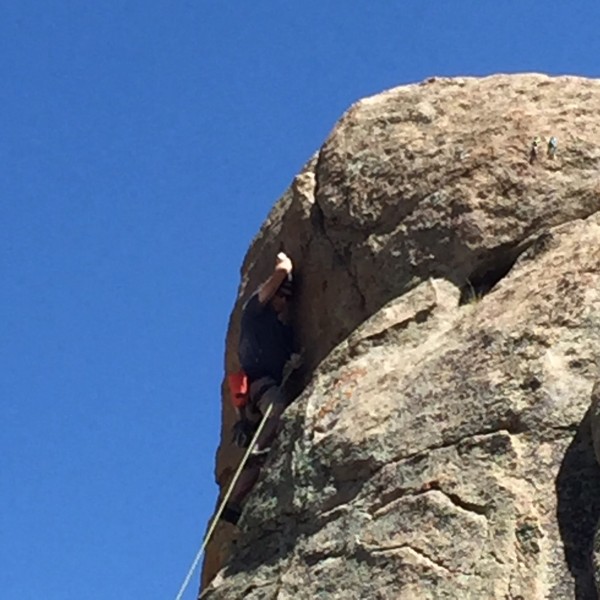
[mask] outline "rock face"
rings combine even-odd
[[[300,287],[294,318],[307,361],[305,372],[288,390],[297,397],[287,412],[278,440],[242,518],[240,539],[228,550],[226,532],[218,530],[205,555],[203,599],[495,599],[596,598],[595,581],[599,583],[600,535],[593,537],[600,514],[600,471],[593,453],[600,455],[600,399],[600,386],[593,395],[600,341],[600,82],[578,78],[523,75],[431,80],[360,101],[349,110],[272,211],[250,248],[242,269],[242,280],[227,339],[226,370],[235,370],[241,304],[271,270],[274,256],[282,245],[296,262]],[[222,443],[217,456],[217,481],[225,487],[240,456],[228,443],[233,416],[224,392]],[[536,161],[529,162],[530,143],[536,135],[544,141]],[[547,157],[545,144],[551,135],[559,138],[556,158]]]

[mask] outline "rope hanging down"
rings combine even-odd
[[[196,555],[192,564],[175,599],[176,600],[181,600],[196,567],[212,535],[225,506],[244,467],[251,453],[273,407],[273,403],[271,401],[254,435],[250,444],[231,481],[227,491],[219,506],[208,531],[205,536],[200,548]]]

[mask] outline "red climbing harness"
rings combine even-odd
[[[249,399],[249,383],[247,375],[242,371],[229,374],[227,377],[231,401],[234,406],[238,408],[244,407],[247,403]]]

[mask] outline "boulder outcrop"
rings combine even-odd
[[[600,337],[600,82],[581,78],[516,75],[483,78],[433,79],[361,100],[348,111],[275,206],[253,242],[242,267],[240,289],[227,334],[226,371],[238,369],[236,350],[242,302],[270,272],[275,254],[283,247],[297,264],[298,293],[294,318],[306,368],[287,390],[295,397],[265,470],[247,505],[236,544],[218,529],[205,556],[202,599],[491,599],[596,598],[595,582],[600,581],[600,533],[595,537],[600,505],[600,435],[600,388],[595,389]],[[241,456],[228,442],[233,415],[223,388],[223,439],[217,455],[217,480],[223,490]],[[558,152],[553,159],[542,148],[534,162],[528,160],[533,137],[558,137]]]

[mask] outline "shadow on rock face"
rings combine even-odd
[[[591,435],[589,411],[582,421],[573,440],[567,449],[556,480],[557,502],[557,517],[559,529],[563,544],[566,562],[575,582],[575,600],[597,600],[598,596],[594,582],[594,570],[592,559],[594,535],[600,516],[600,469],[595,458]]]

